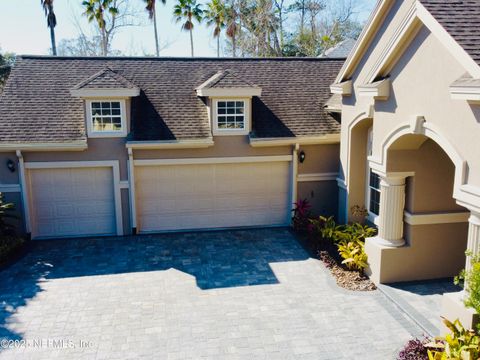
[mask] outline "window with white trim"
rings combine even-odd
[[[218,100],[216,108],[217,112],[216,116],[217,122],[217,129],[220,130],[245,130],[246,125],[245,116],[245,101],[241,100]]]
[[[366,206],[369,216],[369,218],[373,223],[375,218],[379,215],[380,205],[381,190],[380,189],[380,176],[374,172],[370,167],[367,158],[367,173]],[[371,127],[368,132],[367,151],[367,156],[372,155],[373,132]]]
[[[125,136],[127,132],[126,126],[125,101],[123,100],[105,100],[89,100],[87,103],[87,112],[88,110],[87,123],[88,135],[92,137],[96,137]]]

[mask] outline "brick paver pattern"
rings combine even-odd
[[[337,287],[327,269],[317,260],[310,257],[286,228],[152,235],[113,238],[37,241],[30,253],[14,265],[0,273],[0,339],[19,340],[21,347],[2,349],[0,359],[279,359],[355,359],[376,360],[394,359],[396,351],[413,335],[418,335],[421,331],[379,291],[364,293],[350,292]],[[65,340],[60,345],[52,340]]]

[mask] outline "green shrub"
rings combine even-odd
[[[429,360],[446,360],[450,359],[461,360],[477,360],[480,356],[480,338],[475,331],[464,328],[458,319],[453,322],[443,318],[443,322],[450,331],[451,333],[442,338],[436,338],[435,341],[425,345],[428,351]]]
[[[345,233],[343,238],[339,241],[337,245],[339,254],[344,260],[341,262],[350,270],[355,270],[362,271],[368,266],[367,259],[368,261],[367,255],[364,248],[364,241],[359,237],[353,234]]]
[[[368,266],[367,261],[367,256],[364,247],[366,238],[374,236],[376,233],[376,229],[370,227],[359,223],[355,223],[344,225],[337,225],[334,220],[333,216],[329,217],[321,217],[319,219],[311,220],[312,225],[316,233],[320,234],[323,240],[329,241],[337,247],[338,253],[342,259],[342,262],[348,269],[353,270],[362,271]]]
[[[455,284],[463,286],[467,288],[466,294],[467,295],[464,301],[465,305],[472,308],[480,315],[480,255],[474,255],[470,252],[466,252],[466,255],[470,257],[470,261],[471,267],[469,271],[463,270],[461,272],[454,280]]]

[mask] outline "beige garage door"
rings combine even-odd
[[[259,163],[221,164],[169,165],[139,166],[135,168],[137,215],[139,231],[147,232],[154,231],[266,225],[282,225],[288,223],[289,213],[290,166],[288,162],[262,162]]]
[[[115,235],[116,229],[113,182],[113,173],[111,167],[100,168],[73,168],[51,169],[29,169],[30,194],[31,198],[32,232],[32,237],[57,237],[103,235]]]

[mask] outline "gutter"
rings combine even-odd
[[[0,152],[21,151],[85,151],[88,147],[86,140],[81,142],[69,143],[22,143],[0,144]]]
[[[215,144],[212,138],[207,138],[205,139],[177,140],[159,141],[128,141],[126,144],[127,149],[179,149],[202,148],[206,148],[211,147]]]
[[[340,134],[330,134],[322,136],[312,136],[280,138],[249,138],[250,145],[253,147],[270,147],[277,146],[302,145],[311,145],[332,144],[336,144],[340,143]]]

